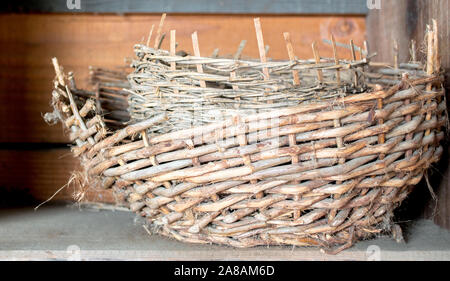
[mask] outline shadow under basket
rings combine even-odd
[[[175,53],[175,32],[171,32],[171,52],[136,44],[136,59],[132,64],[134,70],[123,83],[122,93],[128,100],[130,120],[108,121],[103,117],[100,102],[115,95],[94,94],[76,88],[71,76],[67,79],[57,61],[53,60],[56,76],[52,102],[55,111],[45,117],[49,121],[61,121],[70,132],[73,153],[80,159],[83,175],[91,188],[113,188],[119,203],[146,218],[153,231],[185,242],[226,244],[235,247],[248,247],[260,245],[279,245],[318,246],[330,253],[336,253],[352,245],[356,241],[396,230],[392,221],[393,211],[419,182],[430,165],[440,159],[443,149],[440,145],[447,122],[446,106],[437,50],[437,39],[429,33],[427,63],[413,62],[393,66],[371,62],[367,51],[353,45],[340,47],[351,50],[353,59],[349,61],[339,59],[335,40],[331,40],[335,58],[321,58],[313,44],[314,59],[301,61],[296,58],[287,32],[285,36],[290,61],[266,60],[264,48],[260,48],[261,60],[244,60],[238,55],[233,58],[200,57],[196,32],[193,36],[195,56]],[[259,47],[263,46],[261,32],[257,29]]]

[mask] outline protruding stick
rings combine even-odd
[[[155,40],[154,47],[156,49],[157,49],[160,43],[161,36],[165,18],[166,18],[166,13],[163,13],[161,17],[161,19],[158,28]]]
[[[266,54],[263,37],[261,25],[260,20],[259,18],[255,18],[254,21],[255,29],[257,40],[260,57],[260,59],[262,63],[266,63],[267,61]],[[268,80],[269,78],[269,72],[267,67],[263,67],[263,72],[265,80]]]
[[[260,18],[255,18],[254,21],[255,29],[260,57],[260,59],[262,63],[266,63],[267,62],[266,53],[268,52],[269,46],[265,46],[264,43],[262,30],[260,20]],[[270,77],[269,71],[267,67],[263,67],[264,80],[268,80]],[[263,192],[259,192],[254,196],[258,199],[262,198],[263,196]],[[273,101],[268,99],[267,103],[269,104],[273,103]],[[267,94],[270,89],[265,89],[266,93]],[[251,181],[251,183],[255,183],[253,182]]]
[[[434,38],[433,36],[434,44],[434,51],[433,49],[434,57],[434,62],[435,72],[439,72],[440,70],[441,64],[439,54],[439,36],[437,22],[435,19],[432,20],[433,24],[433,28]]]
[[[162,34],[157,45],[156,49],[160,49],[163,41],[165,39],[166,33],[162,33]]]
[[[192,34],[192,40],[194,53],[196,57],[201,57],[199,46],[197,31]],[[203,73],[203,69],[202,64],[197,64],[197,72],[202,73]],[[204,88],[206,88],[206,83],[204,80],[200,80],[200,86]]]
[[[434,34],[432,30],[431,31],[430,26],[427,26],[428,31],[427,34],[427,66],[426,71],[428,75],[432,75],[434,71],[434,63],[433,48]],[[430,89],[427,89],[428,91],[431,90],[431,84],[429,84],[426,86]]]
[[[234,56],[234,60],[239,60],[241,56],[243,50],[245,46],[247,41],[246,40],[242,40],[240,43],[238,48]],[[230,77],[231,79],[235,79],[236,78],[236,74],[234,70],[230,72]],[[238,88],[238,86],[234,85],[232,85],[233,90],[237,90]],[[240,97],[238,96],[234,99],[236,100],[240,100]],[[239,104],[236,105],[239,106]]]
[[[439,51],[439,35],[437,21],[434,19],[432,19],[433,24],[434,38],[434,51],[433,49],[434,57],[434,65],[435,73],[440,73],[441,69],[441,63]],[[439,95],[438,100],[439,104],[440,103],[442,98]],[[440,131],[440,126],[438,129],[439,133]]]
[[[219,53],[219,48],[215,48],[213,51],[213,53],[211,55],[212,58],[217,58]]]
[[[364,50],[362,51],[361,52],[363,58],[367,58],[369,50],[368,49],[368,42],[365,40],[363,44]]]
[[[154,24],[153,23],[149,32],[148,38],[146,44],[147,47],[151,46],[150,45],[151,40],[154,28]]]
[[[436,54],[434,53],[435,49],[434,43],[435,37],[435,30],[431,30],[431,26],[427,26],[427,31],[428,29],[427,36],[427,68],[426,70],[428,75],[433,75],[435,68],[435,56]],[[432,90],[432,83],[428,83],[426,87],[427,92]],[[431,112],[427,112],[426,116],[426,120],[429,121],[431,118]],[[425,132],[425,136],[428,136],[431,132],[429,128]],[[428,146],[427,144],[424,148],[424,152],[428,151]],[[431,104],[431,100],[427,100],[427,104]]]
[[[259,52],[260,56],[260,59],[262,63],[266,63],[267,62],[266,53],[266,49],[264,45],[264,43],[261,25],[260,20],[259,18],[255,18],[254,21],[255,29],[258,45]],[[267,67],[263,67],[264,80],[268,80],[270,77],[269,71]],[[268,99],[267,103],[269,104],[273,103],[273,101]],[[266,96],[270,90],[271,89],[266,89],[266,94],[265,92]],[[259,195],[258,194],[257,199]]]
[[[339,59],[337,54],[337,50],[335,38],[333,34],[331,34],[331,43],[332,41],[333,54],[336,66],[337,65],[339,65]],[[336,75],[337,85],[339,86],[341,83],[340,74],[340,70],[338,69],[336,69]]]
[[[234,56],[235,61],[236,60],[239,60],[241,56],[242,52],[245,47],[247,41],[246,40],[242,40],[240,43],[238,48]]]
[[[171,30],[170,33],[170,54],[171,56],[175,56],[176,54],[176,30]],[[176,70],[176,62],[174,61],[170,63],[170,66],[171,70]]]
[[[286,44],[288,55],[291,62],[295,62],[296,59],[295,56],[291,40],[289,32],[284,32],[283,34]],[[297,70],[293,70],[292,72],[293,76],[293,84],[296,85],[300,85],[300,82],[298,72]]]
[[[71,91],[70,91],[68,86],[66,84],[65,89],[66,87],[66,92],[69,98],[70,106],[72,110],[73,115],[74,115],[78,122],[80,127],[83,131],[87,131],[87,128],[82,118],[79,113],[77,106],[73,98]],[[88,137],[88,140],[91,145],[95,145],[95,142],[93,138],[92,137]]]
[[[320,63],[320,56],[318,51],[317,48],[316,42],[313,42],[312,44],[312,48],[316,64]],[[323,81],[323,74],[321,69],[317,69],[317,74],[319,82],[322,83]]]
[[[60,85],[65,86],[65,83],[63,74],[59,65],[58,61],[56,57],[55,57],[51,59],[54,67],[57,78]]]
[[[355,61],[356,59],[355,47],[353,39],[350,39],[350,43],[351,57],[352,61]]]
[[[356,59],[355,46],[353,41],[352,39],[350,40],[351,54],[352,61],[353,63]],[[358,84],[358,78],[357,73],[358,72],[354,71],[354,80],[355,88]]]

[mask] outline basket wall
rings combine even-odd
[[[170,118],[166,112],[155,113],[150,117],[108,134],[104,120],[96,110],[94,100],[75,94],[78,89],[70,89],[58,64],[54,60],[57,77],[53,94],[54,113],[71,132],[71,138],[76,143],[72,150],[81,160],[85,176],[92,186],[114,189],[119,199],[133,211],[147,218],[154,231],[182,241],[197,243],[216,243],[239,247],[276,244],[286,244],[304,246],[319,246],[332,253],[350,246],[356,241],[391,230],[393,211],[420,181],[431,164],[438,161],[443,151],[440,141],[445,137],[443,129],[448,123],[442,76],[437,65],[428,62],[426,73],[420,63],[403,64],[394,68],[376,65],[369,69],[363,65],[340,62],[332,70],[348,69],[364,74],[362,92],[341,91],[340,95],[309,100],[296,106],[282,107],[259,113],[238,115],[196,127],[160,133],[155,127],[161,128]],[[168,54],[167,61],[155,50],[149,49],[149,55],[140,57],[160,64],[160,69],[169,67],[174,55]],[[274,73],[279,64],[264,64],[252,66],[262,72]],[[316,72],[330,70],[331,65],[321,64],[319,59],[311,68]],[[208,76],[198,75],[192,87],[207,88],[201,82]],[[191,68],[190,79],[203,71]],[[318,74],[319,86],[326,90],[326,84]],[[200,57],[193,57],[194,64],[199,64]],[[174,57],[178,62],[187,59]]]

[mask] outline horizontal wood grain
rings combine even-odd
[[[30,150],[24,149],[0,149],[0,190],[6,191],[10,191],[14,190],[13,194],[20,194],[24,197],[32,197],[38,202],[42,202],[48,199],[63,186],[69,181],[72,173],[78,169],[78,159],[74,158],[68,148],[60,149],[48,149],[38,150],[34,149]],[[103,202],[115,202],[111,190],[87,190],[85,197],[86,201]],[[53,200],[74,200],[74,195],[79,189],[74,185],[69,185],[56,194]],[[0,192],[0,193],[8,197],[8,192]]]
[[[5,2],[12,2],[8,5],[4,5],[0,10],[7,12],[56,12],[61,13],[72,12],[87,13],[85,12],[106,13],[158,13],[162,12],[173,13],[211,13],[270,14],[365,14],[368,8],[365,0],[341,0],[337,1],[333,0],[304,0],[300,1],[294,0],[275,1],[271,0],[229,0],[225,1],[219,0],[191,0],[187,1],[179,0],[109,0],[69,1],[70,5],[65,1],[43,0],[8,0]]]
[[[40,201],[46,200],[68,181],[72,172],[77,168],[77,160],[72,157],[68,149],[49,149],[48,143],[63,144],[68,142],[61,125],[48,126],[43,120],[42,114],[52,110],[49,104],[54,74],[50,59],[56,56],[66,71],[74,71],[78,87],[88,87],[88,65],[112,68],[125,65],[125,57],[133,57],[133,44],[144,41],[152,24],[159,24],[160,15],[55,15],[43,14],[15,15],[1,14],[0,19],[0,119],[0,161],[0,188],[24,190]],[[358,45],[364,40],[365,28],[364,17],[286,16],[261,16],[265,43],[270,46],[268,56],[277,59],[287,59],[287,54],[282,32],[290,31],[295,53],[300,58],[312,58],[311,42],[330,37],[331,31],[340,42],[347,43],[352,37]],[[215,48],[220,47],[219,55],[234,54],[243,38],[248,41],[242,55],[255,58],[259,57],[252,15],[167,15],[163,32],[168,33],[170,29],[176,29],[179,48],[192,53],[191,33],[198,30],[201,54],[206,56],[211,54]],[[87,194],[89,201],[112,202],[112,192],[103,192],[98,194],[92,192]],[[54,200],[72,200],[73,190],[68,187],[55,196]],[[332,56],[331,47],[319,43],[319,50],[322,56]],[[31,149],[23,149],[26,143],[34,143]],[[340,55],[349,57],[349,51],[342,50]],[[39,143],[46,144],[44,149],[39,149]],[[168,48],[167,39],[161,47]],[[15,143],[23,143],[18,147]]]
[[[57,57],[66,71],[74,71],[79,87],[87,87],[89,65],[111,68],[125,65],[125,57],[133,57],[133,44],[144,41],[152,24],[158,25],[160,16],[155,14],[141,15],[37,14],[0,14],[0,101],[0,143],[12,142],[35,143],[67,143],[68,139],[62,133],[61,126],[48,126],[41,117],[43,113],[51,110],[49,103],[54,75],[51,63],[51,57]],[[267,56],[276,59],[287,59],[288,57],[282,33],[288,31],[291,35],[295,53],[300,58],[312,58],[311,44],[314,40],[319,42],[319,51],[321,56],[333,56],[331,47],[320,42],[324,38],[330,38],[332,32],[338,42],[347,43],[352,38],[357,45],[361,45],[365,35],[365,21],[363,16],[309,16],[289,15],[285,16],[263,15],[261,20],[265,44],[271,46]],[[168,33],[172,28],[177,30],[178,49],[192,53],[191,33],[198,30],[201,55],[209,56],[215,48],[219,48],[219,55],[229,55],[234,53],[243,39],[248,40],[242,56],[258,58],[258,50],[252,15],[169,15],[166,19],[163,32]],[[341,57],[350,57],[350,50],[338,49]],[[168,49],[168,40],[164,40],[162,47]]]

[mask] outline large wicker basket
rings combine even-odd
[[[67,78],[54,58],[56,74],[53,104],[55,111],[47,116],[48,120],[59,119],[70,132],[74,154],[80,158],[84,175],[92,188],[113,188],[120,202],[147,219],[155,232],[187,242],[224,244],[236,247],[287,244],[305,246],[319,246],[331,253],[340,251],[357,241],[391,230],[393,211],[421,179],[429,166],[440,158],[443,150],[439,143],[444,137],[443,127],[447,124],[446,106],[438,55],[436,29],[429,31],[426,65],[415,62],[391,66],[384,64],[370,63],[367,48],[338,44],[332,39],[334,58],[321,58],[313,43],[313,60],[297,60],[288,34],[284,33],[290,61],[273,61],[266,59],[260,24],[257,18],[255,24],[261,57],[260,61],[240,59],[239,50],[234,58],[200,57],[196,32],[193,36],[195,56],[175,52],[175,31],[170,33],[171,51],[158,49],[161,38],[159,29],[154,48],[144,45],[135,45],[137,58],[133,63],[134,70],[119,88],[120,94],[105,91],[104,96],[77,89],[71,76]],[[129,116],[115,121],[100,115],[101,100],[121,95],[128,96]],[[353,56],[350,61],[340,60],[338,48],[347,48]]]

